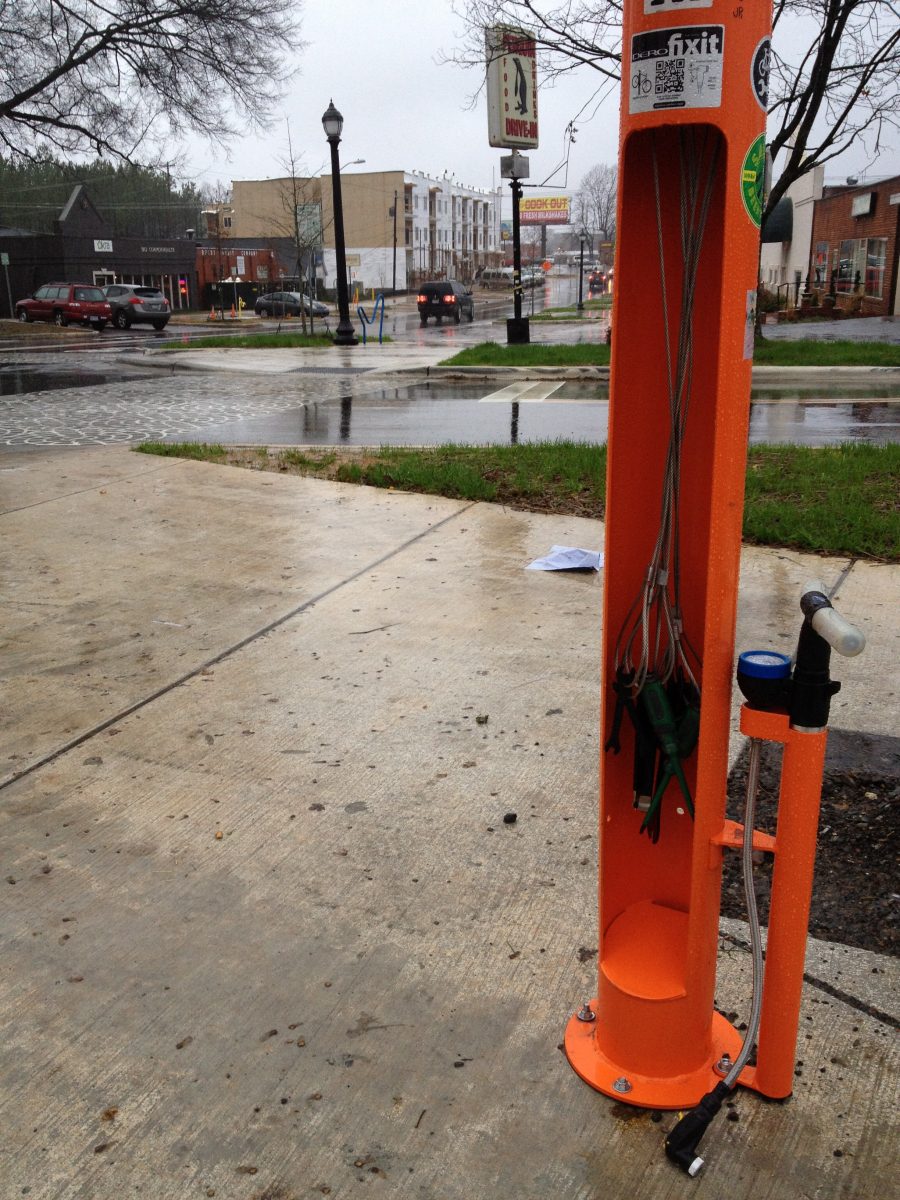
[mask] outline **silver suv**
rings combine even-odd
[[[164,329],[171,315],[169,302],[160,290],[153,287],[129,284],[114,284],[104,287],[105,296],[112,309],[112,322],[116,328],[124,330],[136,323],[150,323],[156,331]]]

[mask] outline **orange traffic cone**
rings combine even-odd
[[[234,305],[232,305],[231,308],[230,313],[230,317],[232,320],[236,319],[236,314]]]

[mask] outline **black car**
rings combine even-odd
[[[472,292],[459,282],[452,280],[426,282],[420,285],[417,297],[417,303],[421,325],[426,326],[429,316],[436,317],[436,323],[440,323],[444,316],[452,317],[456,324],[460,323],[462,314],[466,312],[469,322],[474,321],[474,303]]]
[[[171,313],[169,301],[157,287],[128,284],[115,284],[106,286],[104,291],[112,312],[112,321],[116,328],[124,330],[137,323],[150,323],[156,331],[164,329],[170,319]]]
[[[312,303],[312,315],[316,317],[323,317],[328,315],[330,310],[327,305],[317,300],[310,301],[310,297],[295,291],[285,291],[265,294],[256,299],[255,311],[259,316],[297,317],[303,311],[308,315]]]
[[[590,291],[601,292],[605,293],[607,289],[608,276],[605,270],[601,269],[596,269],[590,273],[588,280],[588,286]]]

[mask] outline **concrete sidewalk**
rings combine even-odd
[[[599,523],[99,449],[0,459],[7,609],[2,757],[0,846],[5,883],[3,1009],[11,1030],[5,1041],[0,1195],[40,1199],[215,1196],[245,1200],[354,1197],[368,1189],[419,1200],[591,1200],[602,1197],[888,1197],[896,1139],[896,960],[822,943],[812,944],[798,1055],[804,1063],[790,1104],[739,1095],[736,1122],[719,1119],[703,1142],[708,1168],[691,1183],[664,1161],[661,1137],[673,1120],[611,1103],[579,1082],[558,1048],[568,1014],[595,988],[599,621],[603,576],[546,575],[522,569],[551,544],[602,545]],[[839,664],[835,726],[893,734],[898,677],[866,666],[896,663],[897,569],[751,549],[744,554],[739,645],[793,642],[799,582],[818,572],[870,638],[870,657]],[[717,1004],[747,1015],[750,959],[735,942],[722,943]]]

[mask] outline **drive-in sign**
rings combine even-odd
[[[486,86],[490,146],[509,148],[537,147],[539,143],[538,128],[536,46],[534,38],[524,31],[503,26],[497,26],[486,30],[487,88]]]

